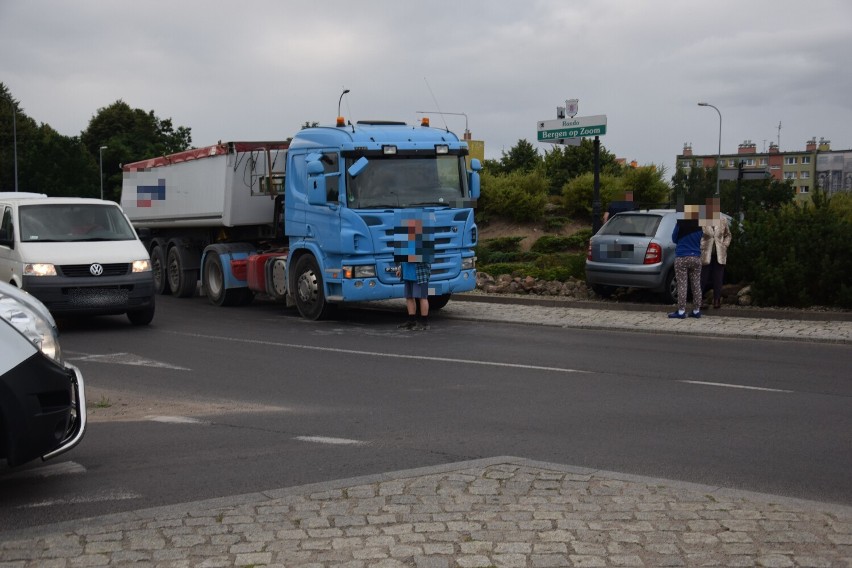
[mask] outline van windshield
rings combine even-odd
[[[118,207],[110,205],[88,204],[40,204],[21,206],[19,210],[19,221],[21,242],[65,242],[88,241],[113,241],[136,240],[135,233]]]

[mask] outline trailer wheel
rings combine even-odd
[[[167,283],[165,272],[165,259],[161,245],[155,245],[152,249],[150,254],[151,262],[151,266],[154,282],[155,294],[169,294],[171,291]]]
[[[215,253],[209,253],[205,258],[202,274],[202,284],[209,302],[217,306],[236,306],[248,304],[253,300],[254,295],[252,291],[247,288],[240,288],[226,289],[224,281],[224,272],[220,256]]]
[[[183,298],[192,296],[195,292],[198,278],[196,270],[185,270],[183,260],[178,246],[172,246],[169,250],[167,257],[167,273],[169,288],[174,296]]]
[[[443,294],[445,295],[431,296],[428,297],[429,308],[430,312],[440,310],[447,305],[451,298],[451,294]]]
[[[307,319],[314,320],[320,320],[327,316],[331,310],[331,306],[325,301],[322,276],[317,263],[313,256],[306,254],[298,259],[296,263],[294,278],[295,303],[300,314]]]

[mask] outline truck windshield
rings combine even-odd
[[[87,204],[39,204],[20,207],[19,214],[21,242],[54,242],[135,240],[135,233],[118,207],[109,205]]]
[[[464,162],[462,157],[450,155],[436,156],[393,156],[377,158],[371,158],[366,168],[356,177],[347,176],[347,203],[350,208],[406,208],[424,206],[454,206],[465,196],[466,182]]]

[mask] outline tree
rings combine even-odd
[[[541,158],[536,150],[531,143],[524,139],[520,139],[517,144],[510,149],[508,153],[503,150],[501,159],[499,161],[491,160],[486,160],[483,168],[495,175],[507,174],[514,172],[530,172],[537,168],[541,162]]]
[[[622,187],[623,191],[633,191],[633,201],[641,208],[664,207],[668,205],[670,190],[669,185],[664,181],[665,173],[665,168],[652,165],[641,167],[628,167],[624,169]]]
[[[545,174],[551,181],[550,191],[551,195],[558,195],[568,181],[586,173],[594,173],[594,141],[584,137],[579,146],[569,146],[555,145],[551,151],[546,151],[543,160]],[[622,168],[618,163],[615,155],[610,152],[601,143],[599,158],[601,173],[620,175]]]
[[[584,173],[568,182],[563,188],[562,195],[563,206],[569,215],[588,218],[592,218],[592,206],[594,187],[594,173]],[[605,211],[609,202],[615,199],[622,199],[624,188],[624,178],[613,174],[600,174],[600,184],[601,212]]]
[[[100,158],[100,147],[107,146],[103,153],[104,189],[105,198],[118,200],[121,184],[120,164],[187,150],[191,145],[191,133],[189,128],[182,126],[175,128],[171,119],[159,119],[152,110],[147,112],[141,109],[133,109],[121,99],[109,106],[99,109],[81,135],[81,139],[91,155]]]

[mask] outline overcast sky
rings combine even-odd
[[[670,175],[686,141],[698,154],[716,154],[720,120],[714,109],[697,107],[698,100],[716,105],[722,113],[722,153],[732,152],[747,138],[761,151],[780,136],[781,151],[803,150],[808,138],[831,139],[833,149],[852,149],[852,2],[848,0],[760,0],[738,1],[594,0],[311,1],[39,0],[0,0],[0,77],[28,115],[66,135],[78,135],[97,111],[119,99],[191,129],[195,147],[223,140],[281,140],[293,135],[305,121],[333,123],[342,89],[352,90],[343,98],[342,113],[349,119],[419,120],[418,110],[465,114],[474,139],[485,140],[486,158],[498,158],[524,137],[543,151],[550,145],[536,143],[536,122],[555,119],[556,107],[569,98],[579,98],[579,116],[608,115],[604,146],[620,158],[664,165]],[[446,124],[461,136],[466,124],[464,116],[446,115]],[[444,126],[443,120],[431,112],[432,125]]]

